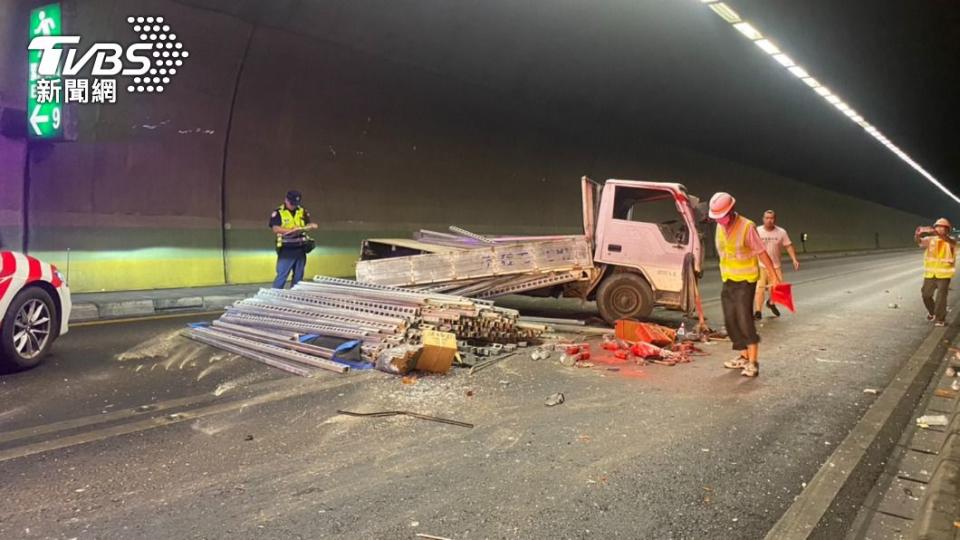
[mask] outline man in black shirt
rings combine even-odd
[[[313,241],[306,235],[306,231],[317,229],[317,225],[311,222],[309,213],[300,205],[302,197],[300,191],[292,190],[286,194],[284,203],[272,213],[269,224],[276,237],[276,248],[278,256],[276,269],[277,274],[273,284],[274,288],[280,289],[284,288],[288,276],[293,271],[292,285],[296,285],[303,278],[306,262],[306,255],[312,249]]]

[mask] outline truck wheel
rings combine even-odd
[[[654,306],[654,295],[650,286],[643,277],[633,273],[625,272],[620,272],[608,276],[599,286],[596,297],[598,308],[602,317],[610,324],[614,324],[618,319],[633,318],[646,318],[652,313]]]
[[[12,301],[0,324],[0,361],[6,367],[14,369],[27,369],[37,366],[49,350],[54,338],[57,315],[53,301],[47,292],[37,287],[31,287],[21,291]]]

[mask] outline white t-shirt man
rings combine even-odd
[[[784,248],[793,245],[786,230],[775,225],[771,231],[762,225],[757,227],[759,235],[764,244],[766,250],[776,269],[781,269],[781,255]],[[762,261],[759,266],[764,267]]]

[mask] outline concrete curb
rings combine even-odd
[[[843,538],[852,520],[845,517],[851,510],[855,511],[870,492],[883,470],[885,461],[891,453],[940,365],[947,345],[958,334],[958,322],[954,321],[949,328],[934,328],[915,353],[911,356],[853,429],[822,466],[808,485],[766,536],[766,540],[776,540],[816,538]]]
[[[914,528],[911,532],[910,538],[925,540],[955,539],[958,535],[958,529],[954,524],[960,517],[960,412],[960,400],[956,397],[940,397],[933,395],[928,404],[925,413],[930,414],[941,411],[950,418],[945,437],[939,449],[929,484],[921,501]],[[950,384],[957,379],[944,374],[931,392],[940,389],[950,389]],[[956,365],[948,354],[943,371],[950,365]]]
[[[960,437],[955,432],[949,436],[944,448],[940,453],[938,463],[926,491],[917,521],[911,537],[921,540],[939,540],[956,538],[957,529],[953,524],[960,516],[960,467]]]
[[[163,298],[93,302],[82,302],[73,305],[70,319],[70,323],[78,323],[114,319],[144,317],[167,314],[212,311],[222,309],[238,301],[249,297],[249,294],[238,294],[234,295],[221,295],[201,296],[189,295],[177,298]]]

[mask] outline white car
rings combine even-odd
[[[36,366],[48,352],[56,338],[66,333],[72,304],[69,289],[65,280],[56,267],[20,253],[9,251],[0,251],[0,313],[3,317],[0,323],[0,361],[6,368],[23,369]]]

